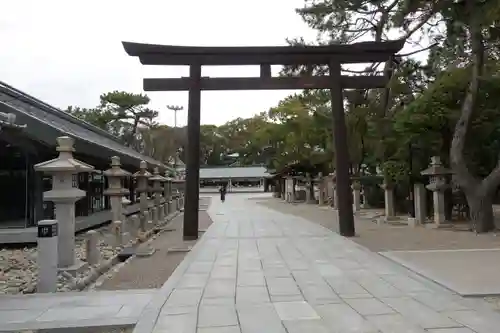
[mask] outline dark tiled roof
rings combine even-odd
[[[105,131],[81,120],[31,96],[20,91],[0,81],[0,112],[9,113],[14,113],[17,117],[16,124],[27,124],[25,131],[31,137],[50,146],[55,146],[55,140],[57,136],[64,135],[68,135],[75,138],[77,142],[77,150],[79,140],[83,141],[85,147],[93,148],[92,151],[97,153],[97,155],[109,157],[113,154],[118,155],[126,159],[127,162],[138,167],[141,160],[145,160],[150,167],[158,166],[162,169],[167,169],[164,164],[121,144],[118,139]],[[94,155],[92,152],[84,151],[89,155]]]

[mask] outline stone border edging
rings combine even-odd
[[[150,303],[148,303],[141,314],[137,323],[132,333],[152,333],[154,329],[160,313],[166,301],[175,287],[182,277],[187,269],[202,247],[206,239],[205,232],[198,240],[189,253],[185,256],[183,260],[159,290]]]

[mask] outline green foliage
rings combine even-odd
[[[417,144],[422,153],[427,159],[434,155],[441,155],[446,161],[454,127],[461,111],[461,101],[464,99],[470,76],[470,70],[466,68],[459,68],[442,74],[423,94],[396,116],[394,126],[397,136],[403,145],[411,142]],[[484,177],[492,171],[497,162],[497,157],[500,152],[500,78],[498,74],[498,67],[489,65],[488,70],[489,75],[483,78],[477,104],[477,116],[473,121],[469,130],[465,154],[469,163],[468,167],[474,174]],[[451,135],[442,135],[449,132]]]

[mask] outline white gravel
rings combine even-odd
[[[37,248],[35,247],[19,249],[4,249],[0,250],[0,294],[11,294],[28,293],[33,292],[37,279]],[[98,244],[101,255],[101,261],[107,260],[114,256],[117,252],[113,246],[113,236],[110,230],[110,226],[105,226],[95,230],[99,232],[99,242]],[[85,262],[85,234],[81,234],[76,236],[76,258]],[[59,276],[58,291],[66,291],[68,281],[63,276]],[[88,274],[91,267],[88,267],[78,274],[77,278],[81,278]]]

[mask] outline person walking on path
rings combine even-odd
[[[219,189],[221,202],[224,202],[225,200],[226,193],[227,191],[225,186],[223,184]]]

